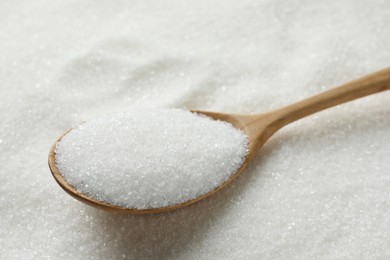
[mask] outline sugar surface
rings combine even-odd
[[[118,1],[38,0],[32,1],[2,0],[0,11],[0,180],[0,259],[311,259],[388,259],[390,254],[390,148],[390,93],[377,94],[312,116],[282,130],[273,137],[242,175],[221,193],[195,205],[175,212],[150,216],[126,216],[109,214],[86,206],[64,193],[54,181],[47,166],[47,153],[54,140],[69,127],[103,114],[143,107],[172,107],[240,113],[260,112],[281,106],[389,65],[390,55],[390,2],[386,0],[298,1],[258,0],[172,1]]]
[[[178,204],[196,198],[213,190],[227,180],[242,164],[247,151],[247,138],[245,134],[228,123],[214,120],[210,118],[183,110],[175,109],[138,110],[102,116],[82,124],[65,135],[56,146],[56,162],[61,173],[67,181],[80,192],[100,201],[128,208],[145,209],[158,208]]]

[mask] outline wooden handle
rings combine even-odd
[[[273,119],[272,125],[270,126],[276,130],[292,122],[312,114],[337,105],[362,97],[379,92],[390,89],[390,68],[388,68],[353,81],[327,91],[304,100],[282,108],[271,112]]]

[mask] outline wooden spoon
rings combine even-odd
[[[196,198],[179,204],[160,208],[146,209],[139,210],[119,207],[100,201],[96,200],[78,192],[64,180],[56,165],[55,154],[55,146],[66,133],[57,140],[52,147],[49,154],[49,167],[55,179],[62,188],[73,197],[89,205],[110,211],[134,214],[138,214],[155,213],[177,209],[194,203],[212,195],[226,186],[243,172],[256,153],[275,132],[284,126],[299,119],[333,106],[375,93],[390,89],[390,68],[385,69],[367,76],[332,89],[299,102],[270,112],[252,115],[240,115],[201,111],[193,111],[191,112],[201,113],[214,119],[229,122],[235,127],[242,130],[249,137],[249,151],[243,163],[237,171],[226,181],[212,191]]]

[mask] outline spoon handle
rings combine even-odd
[[[276,130],[292,122],[312,114],[337,105],[372,94],[390,89],[390,68],[388,68],[374,73],[329,90],[301,101],[273,111],[271,112],[273,119],[272,127]]]

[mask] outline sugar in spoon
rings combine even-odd
[[[50,149],[48,163],[53,176],[59,185],[69,194],[80,201],[92,206],[114,212],[134,214],[141,214],[156,213],[173,210],[189,205],[208,197],[216,193],[226,186],[241,174],[248,165],[258,151],[275,132],[288,124],[312,114],[337,105],[372,94],[390,89],[390,68],[388,68],[350,82],[304,100],[269,112],[252,115],[243,115],[231,114],[203,111],[191,111],[205,115],[214,119],[228,122],[245,133],[248,138],[248,152],[242,164],[234,174],[226,181],[213,190],[196,198],[177,204],[165,207],[145,209],[134,209],[124,208],[91,198],[79,192],[66,181],[61,174],[56,164],[55,153],[55,149],[56,145],[66,133],[59,138]]]

